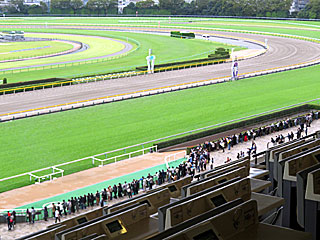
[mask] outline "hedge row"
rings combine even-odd
[[[182,33],[178,31],[171,31],[171,32],[170,36],[173,37],[180,38],[189,39],[193,39],[195,38],[195,34],[193,33]]]
[[[166,141],[156,143],[153,145],[158,145],[158,149],[161,149],[197,139],[227,131],[234,129],[241,128],[259,123],[270,120],[284,117],[301,112],[308,110],[315,109],[320,110],[320,106],[318,105],[305,104],[305,105],[300,106],[268,114],[250,119],[230,124],[224,126],[211,129],[181,137]]]
[[[71,79],[63,78],[48,78],[49,79],[32,80],[34,81],[20,82],[12,83],[2,84],[0,85],[0,89],[16,87],[21,86],[29,86],[29,85],[45,83],[54,82],[67,81]]]
[[[230,58],[230,56],[229,49],[222,48],[218,48],[214,51],[216,52],[213,54],[208,55],[208,58],[217,58],[215,59],[221,58],[219,59],[223,58],[225,59]]]

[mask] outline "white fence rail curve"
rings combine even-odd
[[[134,155],[132,154],[137,154],[141,152],[143,155],[147,151],[157,152],[158,150],[156,145],[144,148],[144,145],[143,144],[139,144],[127,147],[118,149],[103,153],[92,156],[87,157],[71,161],[48,167],[24,173],[17,175],[4,178],[0,179],[0,183],[1,182],[17,178],[19,177],[28,176],[30,177],[31,182],[33,177],[36,181],[37,180],[40,184],[41,180],[48,179],[53,180],[53,176],[60,174],[63,176],[65,170],[62,169],[58,167],[60,167],[71,164],[80,162],[86,160],[92,160],[92,164],[94,165],[95,161],[100,161],[102,164],[106,161],[113,159],[117,162],[117,159],[127,156],[130,158]],[[128,149],[135,147],[139,147],[139,145],[143,147],[143,149],[138,150],[119,155],[113,156],[115,157],[101,159],[95,158],[98,156],[103,156],[103,155],[107,156],[108,154],[122,151],[126,151]],[[44,171],[52,169],[52,173],[51,173],[40,175],[35,174]]]
[[[168,155],[164,158],[164,161],[167,167],[168,169],[169,167],[169,163],[176,160],[183,158],[186,156],[186,151],[184,151],[186,150],[182,151]],[[179,154],[179,158],[178,156]],[[182,154],[182,158],[181,156]]]

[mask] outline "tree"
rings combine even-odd
[[[40,3],[41,13],[44,14],[48,12],[48,7],[46,3],[42,1]]]
[[[132,2],[130,2],[123,10],[123,14],[135,14],[135,13],[137,10],[136,5]]]
[[[143,0],[145,1],[141,1],[136,3],[136,7],[139,9],[144,9],[153,8],[155,3],[154,2],[153,0]]]
[[[308,4],[306,5],[305,9],[299,12],[298,15],[299,18],[312,18],[310,19],[320,18],[320,0],[310,0]]]
[[[166,9],[171,11],[171,14],[177,14],[181,12],[181,8],[183,7],[184,1],[185,0],[159,0],[159,5],[160,9]]]
[[[34,4],[30,6],[29,6],[28,10],[28,14],[41,14],[42,12],[42,10],[40,6],[35,4]]]
[[[83,3],[82,0],[70,0],[70,7],[73,11],[73,14],[76,14],[77,10],[79,10],[83,7]]]
[[[91,11],[89,12],[94,12],[98,10],[98,15],[99,13],[99,5],[98,0],[89,0],[86,5],[86,7]]]
[[[70,0],[51,0],[51,7],[52,9],[56,9],[63,10],[70,9]]]
[[[113,9],[116,9],[116,14],[118,11],[118,0],[110,0],[109,9],[109,11]]]
[[[110,4],[110,0],[98,0],[98,3],[99,9],[103,10],[104,15],[108,15],[107,14]]]
[[[8,7],[9,12],[15,11],[17,13],[27,14],[28,12],[28,6],[24,4],[24,1],[22,0],[12,0],[10,5],[12,5]]]

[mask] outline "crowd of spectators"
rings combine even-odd
[[[119,183],[105,188],[101,191],[98,190],[94,193],[90,193],[79,196],[75,196],[57,203],[52,203],[52,215],[57,223],[63,216],[72,215],[80,211],[89,207],[99,206],[103,207],[109,202],[115,199],[131,198],[141,192],[145,192],[151,189],[156,185],[160,186],[165,183],[169,183],[179,179],[188,175],[194,177],[197,172],[206,171],[208,167],[213,170],[214,158],[210,153],[221,150],[224,152],[226,148],[229,150],[235,145],[243,142],[252,141],[250,148],[247,148],[247,156],[257,154],[257,147],[255,143],[255,139],[281,130],[293,127],[298,126],[296,135],[299,139],[304,131],[307,136],[307,130],[311,125],[313,119],[318,119],[319,112],[312,112],[305,116],[292,119],[289,118],[285,120],[265,126],[243,132],[214,141],[209,141],[191,148],[187,160],[181,163],[176,167],[170,167],[165,170],[159,170],[153,175],[149,173],[146,177],[142,176],[140,179],[134,179],[130,182]],[[27,220],[30,224],[34,223],[36,212],[33,206],[30,211],[28,208],[26,214]],[[7,217],[9,230],[13,229],[15,222],[15,210],[11,214],[9,211]],[[276,139],[271,138],[271,142],[275,145],[285,141],[285,138],[281,133],[274,138]],[[43,212],[45,221],[47,221],[49,216],[48,208],[44,207]],[[294,133],[291,131],[287,136],[288,140],[294,140]],[[245,157],[245,152],[242,151],[236,155],[238,159]],[[229,156],[226,162],[232,161]]]
[[[300,116],[295,118],[290,118],[281,121],[257,128],[252,129],[225,137],[214,141],[204,143],[202,146],[209,152],[217,151],[222,150],[224,153],[226,149],[231,150],[231,148],[237,144],[244,142],[252,141],[252,147],[247,149],[247,153],[249,156],[253,155],[257,153],[257,147],[254,141],[256,138],[264,136],[286,129],[293,127],[298,127],[297,129],[296,136],[298,139],[302,137],[303,133],[307,134],[308,129],[311,125],[312,121],[319,118],[319,113],[317,110],[316,112],[312,111],[312,112],[304,116]],[[271,137],[271,141],[274,145],[279,144],[285,141],[285,137],[280,133],[275,139]],[[292,132],[285,136],[290,140],[294,140],[294,133]],[[239,152],[237,158],[243,157],[246,152]]]
[[[152,189],[155,184],[159,186],[163,184],[178,180],[183,177],[195,174],[194,168],[194,164],[189,162],[182,162],[176,167],[170,167],[165,170],[158,171],[153,175],[149,173],[146,177],[143,176],[139,179],[133,179],[132,182],[127,183],[127,182],[115,184],[106,188],[101,191],[97,190],[96,193],[90,193],[80,196],[76,196],[58,203],[52,203],[51,210],[52,208],[52,215],[55,219],[55,223],[60,222],[62,217],[74,214],[89,207],[99,206],[103,207],[109,202],[115,199],[131,198],[141,192],[145,192]],[[32,206],[32,210],[27,209],[26,214],[27,220],[30,224],[34,223],[35,216],[37,213]],[[45,221],[47,221],[49,216],[48,208],[44,206],[43,212]],[[201,170],[206,168],[202,166]]]

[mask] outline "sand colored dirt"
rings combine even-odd
[[[151,153],[107,165],[102,167],[98,167],[61,177],[54,180],[32,185],[9,191],[0,194],[0,209],[10,209],[14,208],[42,200],[51,197],[65,193],[88,186],[128,174],[137,171],[156,166],[165,163],[164,160],[165,156],[182,151],[174,151],[176,152],[156,153]],[[179,158],[183,157],[183,154],[178,154]]]

